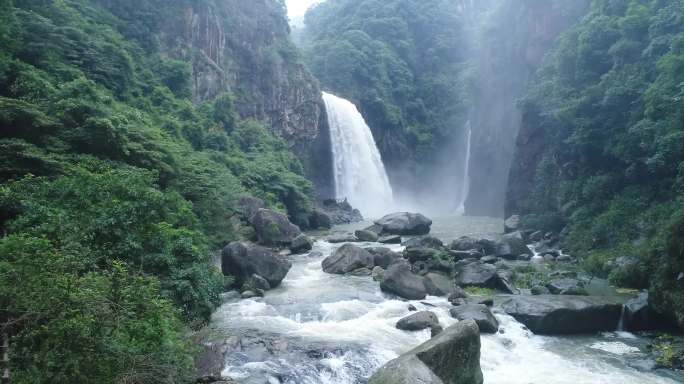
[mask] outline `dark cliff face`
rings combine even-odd
[[[518,159],[514,154],[529,155],[533,148],[526,147],[523,153],[515,148],[533,138],[529,131],[517,140],[523,115],[516,102],[524,95],[531,74],[539,67],[545,54],[551,47],[557,36],[577,20],[587,10],[589,0],[568,2],[527,0],[523,1],[503,0],[498,6],[480,32],[479,41],[478,76],[473,94],[473,105],[470,118],[473,129],[473,150],[470,169],[471,187],[466,209],[468,215],[498,217],[503,215],[509,176],[509,167],[513,162],[526,164],[524,160]],[[528,175],[519,173],[519,165],[515,165],[511,183],[526,183]],[[512,190],[521,190],[520,186],[512,185]]]
[[[184,2],[173,15],[172,19],[162,22],[161,48],[171,56],[192,63],[192,94],[195,104],[210,100],[225,92],[230,92],[235,98],[236,109],[241,118],[252,118],[267,122],[273,131],[285,139],[300,158],[308,175],[317,187],[318,194],[322,197],[330,197],[332,193],[332,167],[327,120],[319,86],[317,82],[302,63],[298,52],[290,40],[290,30],[283,4],[277,0],[215,0],[203,2]]]

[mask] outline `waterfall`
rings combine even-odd
[[[471,150],[472,128],[469,120],[466,124],[466,130],[467,134],[466,141],[466,152],[464,164],[463,177],[461,186],[460,201],[457,211],[459,215],[465,215],[465,204],[467,200],[470,190],[470,168]]]
[[[323,93],[323,97],[326,107],[330,129],[334,169],[335,191],[337,199],[347,199],[352,206],[360,210],[362,214],[368,217],[379,217],[390,212],[393,201],[393,193],[378,149],[376,145],[370,129],[353,103],[328,93]]]

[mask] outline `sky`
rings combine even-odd
[[[322,0],[286,0],[286,4],[288,9],[288,15],[290,19],[301,19],[304,15],[307,9],[312,5],[321,1]]]

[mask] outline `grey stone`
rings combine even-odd
[[[467,320],[474,320],[477,324],[481,333],[495,333],[498,331],[499,323],[490,310],[486,305],[478,304],[467,304],[465,305],[461,305],[450,309],[450,315],[460,321]]]
[[[399,212],[388,215],[376,221],[375,224],[381,226],[383,234],[404,235],[410,236],[411,235],[424,235],[429,234],[432,221],[423,215],[418,213]]]
[[[409,264],[397,263],[392,265],[385,271],[383,279],[380,286],[382,291],[394,294],[409,300],[419,300],[425,298],[426,294],[426,288],[422,277],[414,274],[411,270]]]
[[[291,263],[284,258],[276,254],[270,249],[246,242],[234,242],[225,247],[222,251],[221,264],[221,268],[224,275],[234,276],[238,284],[244,284],[254,273],[267,280],[272,288],[277,287],[284,278],[291,267]]]
[[[352,244],[345,244],[337,249],[328,257],[322,261],[322,268],[324,272],[334,274],[346,274],[361,268],[367,268],[369,271],[368,275],[370,275],[370,269],[374,267],[374,256],[364,249]]]

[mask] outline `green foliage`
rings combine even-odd
[[[99,383],[108,382],[183,383],[192,365],[189,344],[184,340],[182,327],[175,310],[169,302],[159,297],[159,287],[156,279],[132,273],[124,263],[115,261],[106,268],[94,268],[87,262],[98,255],[88,255],[86,250],[68,246],[58,246],[49,240],[28,235],[12,235],[0,240],[0,300],[4,315],[14,319],[14,328],[18,330],[12,340],[11,366],[14,383]]]
[[[546,145],[536,172],[535,189],[530,195],[531,215],[560,215],[568,225],[564,246],[574,254],[585,256],[584,266],[594,275],[607,276],[617,285],[640,288],[650,283],[654,291],[668,288],[682,267],[666,250],[666,234],[674,213],[682,209],[680,165],[684,159],[684,126],[681,84],[684,80],[684,4],[680,1],[657,1],[635,0],[628,1],[594,0],[589,14],[561,37],[534,79],[523,105],[543,131]],[[605,264],[625,255],[634,261],[625,266],[605,270]],[[656,294],[656,300],[666,300],[662,295]],[[670,307],[667,312],[678,311]]]
[[[311,208],[312,185],[302,176],[302,167],[283,140],[270,133],[261,122],[240,120],[235,95],[227,93],[194,105],[191,62],[170,58],[159,49],[169,15],[183,15],[187,1],[31,0],[18,1],[0,0],[0,235],[0,318],[13,324],[11,367],[14,383],[182,383],[191,380],[193,351],[186,338],[187,329],[204,325],[220,301],[219,294],[231,281],[211,265],[210,252],[240,237],[231,221],[238,196],[249,194],[264,198],[268,205],[284,212],[303,225]],[[283,46],[275,61],[298,59]],[[244,70],[259,71],[259,64]]]

